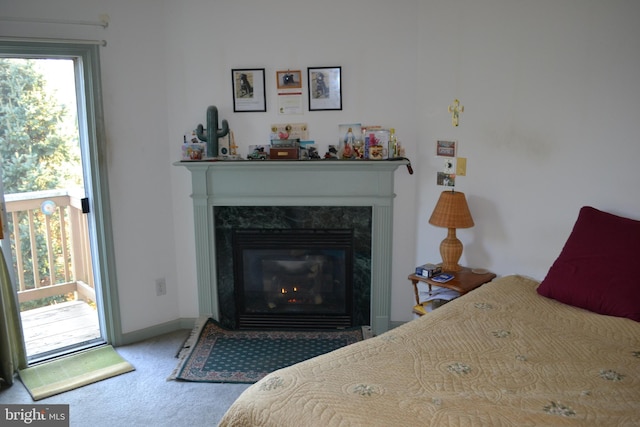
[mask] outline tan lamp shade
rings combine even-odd
[[[436,226],[448,228],[448,236],[441,242],[440,251],[443,260],[442,267],[444,271],[458,271],[462,268],[457,264],[463,252],[463,246],[456,236],[456,229],[473,227],[474,223],[468,207],[464,193],[452,191],[443,191],[429,220],[429,223]]]

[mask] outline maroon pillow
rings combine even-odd
[[[602,314],[632,319],[640,322],[640,271],[637,267],[640,255],[640,221],[625,218],[601,211],[589,206],[581,207],[578,218],[570,235],[561,252],[537,290],[539,294],[567,304]]]

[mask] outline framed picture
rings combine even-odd
[[[277,83],[277,89],[299,88],[303,87],[302,86],[301,70],[295,70],[293,71],[289,70],[284,71],[276,71]]]
[[[451,141],[437,140],[437,149],[436,156],[452,157],[456,157],[456,145],[457,145],[456,141]]]
[[[328,110],[342,110],[341,85],[341,67],[338,66],[334,67],[308,67],[308,87],[309,111]]]
[[[457,175],[448,173],[442,172],[437,172],[437,185],[441,186],[450,187],[454,187],[455,185],[455,180],[456,176]]]
[[[232,80],[234,112],[266,112],[265,68],[257,68],[255,69],[232,69]]]

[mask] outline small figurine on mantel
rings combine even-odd
[[[312,146],[309,146],[311,147],[308,147],[308,153],[309,159],[316,160],[316,159],[320,159],[320,155],[318,152],[316,147]]]
[[[345,159],[351,159],[355,157],[354,148],[354,142],[355,140],[352,128],[350,126],[339,148],[338,153],[340,158]]]
[[[234,157],[238,155],[237,150],[238,147],[236,143],[235,144],[235,139],[233,131],[230,130],[229,132],[230,136],[230,145],[229,147],[230,151],[230,155]]]
[[[338,157],[338,151],[335,145],[329,145],[328,147],[328,151],[325,153],[324,158],[327,159],[337,159]]]
[[[265,150],[265,146],[250,146],[250,151],[252,148],[252,151],[247,155],[247,159],[250,160],[265,160],[268,158],[268,154]]]
[[[227,135],[229,131],[229,126],[227,120],[222,120],[221,124],[222,128],[218,128],[218,111],[216,106],[209,106],[207,109],[207,128],[205,129],[203,125],[199,124],[196,130],[197,138],[202,141],[206,141],[207,151],[207,157],[218,157],[218,138],[221,138]]]

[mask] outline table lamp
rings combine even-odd
[[[463,251],[463,244],[456,236],[456,228],[468,228],[473,227],[474,223],[463,192],[450,191],[443,191],[429,220],[430,224],[440,227],[444,227],[448,228],[448,236],[440,243],[440,251],[443,262],[442,267],[443,271],[458,271],[462,268],[458,263]]]

